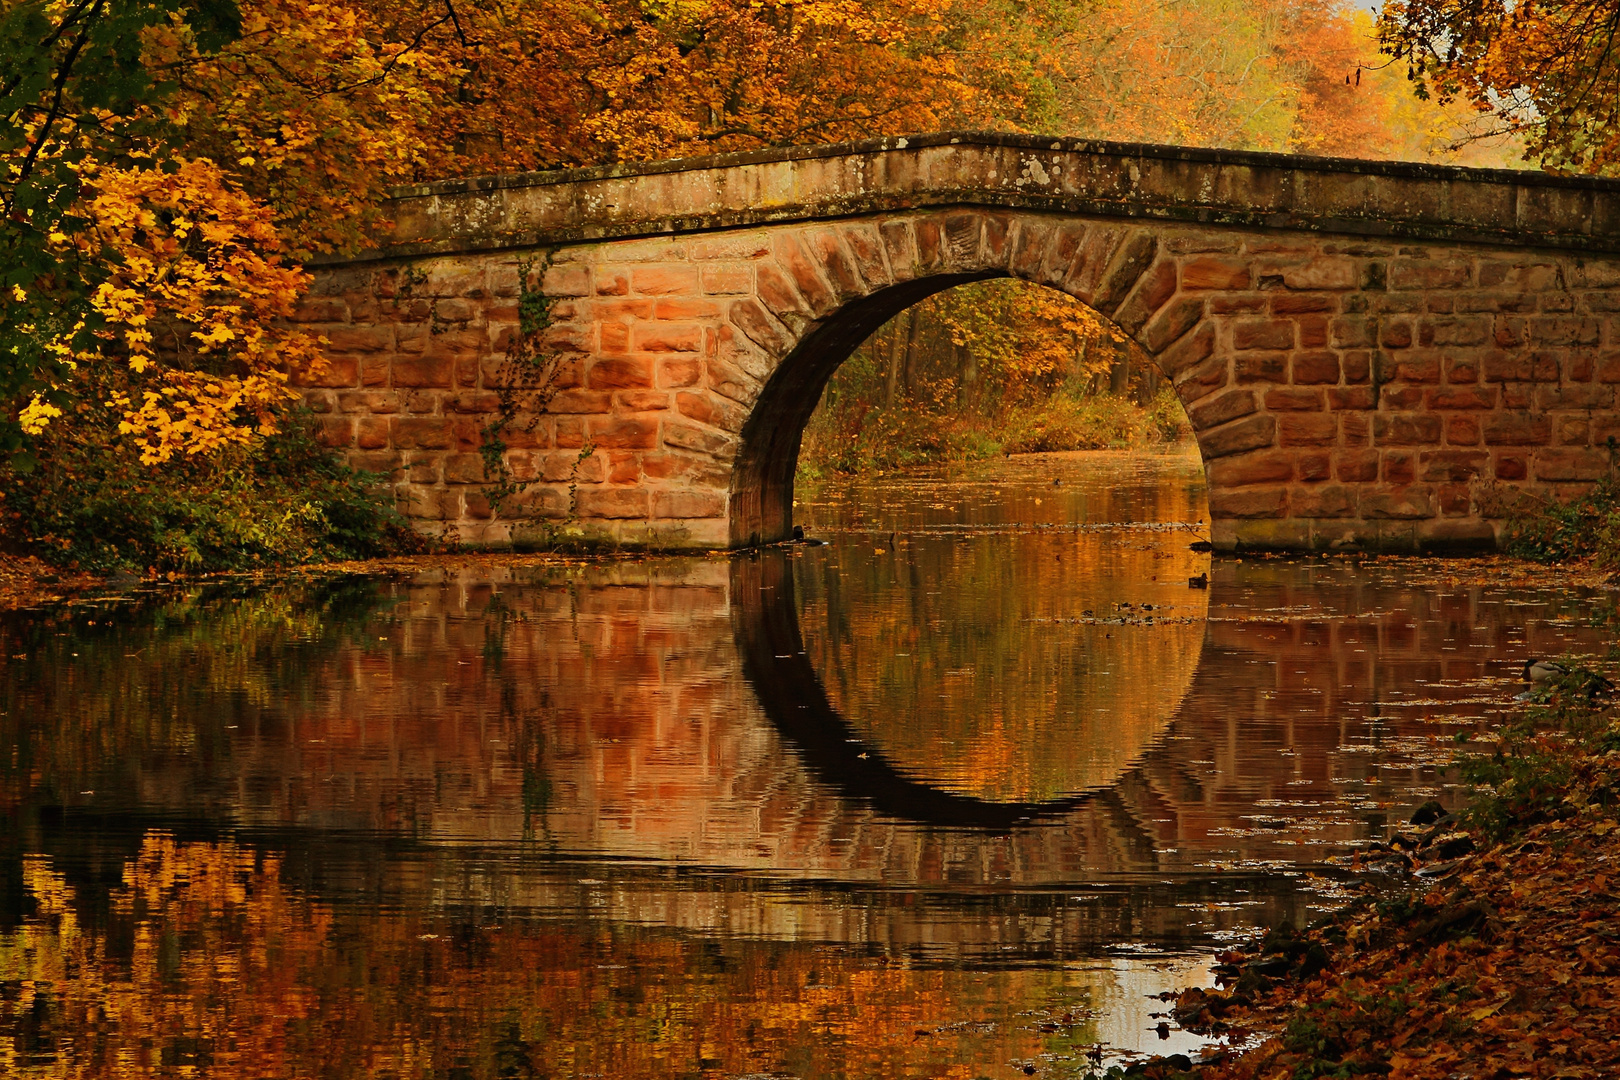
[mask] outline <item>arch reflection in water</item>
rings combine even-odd
[[[738,638],[744,673],[767,717],[824,784],[886,815],[933,825],[999,830],[1068,812],[1085,800],[1085,794],[1044,801],[994,801],[941,789],[897,769],[877,746],[862,739],[832,705],[802,644],[787,553],[777,550],[736,561],[732,592],[738,599]]]
[[[941,824],[851,797],[833,770],[817,770],[764,714],[740,673],[737,625],[793,622],[792,603],[735,598],[734,566],[713,559],[640,563],[433,570],[401,582],[243,595],[227,590],[200,593],[111,620],[103,610],[70,615],[9,669],[0,723],[18,750],[15,768],[0,777],[6,805],[89,816],[80,834],[86,842],[116,822],[114,849],[138,822],[182,818],[301,849],[340,838],[349,851],[403,841],[429,852],[451,878],[458,862],[506,848],[501,877],[484,883],[516,906],[572,905],[575,893],[522,870],[603,860],[692,867],[784,883],[813,879],[908,889],[986,885],[1058,888],[1108,875],[1154,873],[1161,860],[1140,816],[1110,789],[1064,815],[1061,828],[1028,828],[994,841],[953,826],[1008,828],[1028,812],[923,791]],[[701,928],[725,925],[732,917],[685,901],[685,884],[665,898],[653,879],[616,895],[622,917]],[[855,923],[846,905],[817,901],[757,922],[762,931],[841,940]],[[929,941],[936,929],[909,915],[896,940]],[[964,944],[990,929],[963,924]],[[414,875],[401,889],[438,889]]]
[[[918,593],[963,571],[953,537],[921,537],[912,546],[906,575],[890,576],[852,545],[842,549],[842,567],[778,549],[735,561],[732,588],[743,668],[766,714],[823,782],[887,815],[938,825],[997,829],[1060,816],[1112,785],[1163,734],[1192,681],[1204,635],[1205,593],[1175,607],[1142,599],[1140,584],[1129,616],[1116,615],[1129,578],[1107,573],[1103,534],[1081,533],[1075,536],[987,538],[981,560],[996,577],[987,591],[1018,606],[1012,613],[983,602],[985,590],[927,590],[946,600],[931,605]],[[1019,596],[1016,565],[1040,574],[1056,545],[1070,550],[1069,568],[1033,605]],[[834,706],[817,671],[817,660],[844,676],[841,688],[865,708],[854,724]],[[839,576],[842,608],[828,605],[825,576],[801,614],[794,570]],[[804,617],[820,620],[814,661],[799,628]],[[863,665],[883,669],[910,655],[921,658],[899,674],[884,669],[856,683]],[[989,668],[1005,657],[1014,662],[986,678],[973,678],[977,664]],[[849,694],[851,682],[869,692]],[[1076,587],[1076,576],[1097,588]]]

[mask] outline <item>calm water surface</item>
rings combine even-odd
[[[1514,693],[1523,657],[1597,648],[1586,596],[1516,592],[1477,572],[1395,560],[1213,560],[1188,550],[1204,510],[1199,465],[1187,456],[1102,453],[1011,458],[955,477],[918,475],[802,494],[801,518],[824,543],[739,556],[574,563],[488,559],[398,576],[174,589],[17,614],[0,624],[0,1074],[25,1076],[416,1077],[964,1077],[1081,1076],[1096,1043],[1109,1055],[1197,1050],[1200,1040],[1161,1023],[1158,992],[1204,979],[1209,952],[1247,927],[1331,905],[1340,860],[1423,799],[1460,800],[1443,766],[1455,731],[1488,725]]]

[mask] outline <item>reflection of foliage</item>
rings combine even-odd
[[[0,1070],[11,1076],[123,1078],[174,1072],[250,1076],[289,1075],[298,1046],[284,1038],[287,1030],[308,1022],[320,1002],[313,982],[331,920],[327,912],[290,892],[281,883],[278,863],[231,844],[177,844],[169,836],[151,835],[124,871],[122,885],[113,890],[106,927],[85,926],[65,879],[40,858],[28,858],[23,875],[36,912],[12,933],[0,935],[0,985],[6,989],[0,1011]]]
[[[497,593],[492,595],[484,610],[484,643],[482,654],[493,672],[499,673],[505,654],[505,648],[509,625],[517,616],[502,595]]]
[[[9,658],[0,696],[0,737],[14,750],[0,761],[7,802],[33,790],[68,792],[82,789],[105,770],[130,766],[141,756],[169,752],[220,753],[229,745],[226,729],[246,710],[295,707],[320,691],[310,669],[328,658],[338,645],[365,633],[381,602],[374,582],[349,578],[303,590],[263,591],[231,586],[200,589],[138,605],[116,601],[57,608],[41,616],[14,615],[0,625],[0,647]]]
[[[1041,801],[1108,784],[1155,740],[1192,679],[1205,635],[1201,622],[1122,628],[1083,624],[1083,608],[1111,614],[1117,602],[1158,598],[1148,578],[1175,565],[1176,580],[1186,581],[1182,567],[1129,549],[1104,532],[987,538],[964,545],[949,537],[912,537],[902,560],[885,551],[868,555],[851,545],[824,574],[820,560],[794,560],[805,647],[837,709],[901,770],[952,790],[995,801]],[[1195,517],[1185,491],[1166,493],[1163,520]]]
[[[524,840],[532,840],[537,822],[543,833],[549,833],[549,822],[547,816],[553,801],[553,789],[546,765],[547,739],[545,726],[536,714],[518,726],[517,744],[513,747],[516,760],[522,770],[522,797],[524,820]],[[540,705],[554,713],[555,708],[546,695]]]
[[[183,843],[154,832],[127,864],[103,914],[86,904],[49,860],[30,857],[24,875],[33,911],[16,929],[0,932],[0,1072],[41,1080],[102,1080],[179,1075],[255,1078],[417,1076],[484,1078],[588,1073],[647,1078],[779,1071],[850,1076],[946,1074],[953,1063],[1030,1057],[1051,1042],[1023,1013],[1034,1004],[1062,1015],[1086,990],[1085,977],[1062,971],[959,972],[880,965],[836,947],[689,939],[630,927],[585,929],[543,919],[490,927],[393,909],[345,908],[311,899],[291,886],[277,859],[231,843]],[[1068,1016],[1066,1026],[1080,1046],[1089,1033],[1084,1019]]]

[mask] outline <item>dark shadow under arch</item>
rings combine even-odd
[[[778,549],[735,556],[731,578],[736,636],[744,674],[766,714],[779,733],[796,748],[804,762],[818,780],[850,800],[866,804],[885,816],[939,826],[1007,832],[1018,826],[1062,816],[1096,797],[1095,791],[1044,802],[993,802],[945,791],[911,779],[888,762],[878,749],[864,742],[833,705],[803,648],[788,552]]]
[[[731,504],[731,539],[733,546],[752,546],[779,541],[791,536],[793,487],[802,434],[832,374],[870,336],[900,312],[934,294],[967,283],[1011,276],[1003,270],[972,273],[946,273],[898,284],[849,303],[822,321],[784,358],[766,382],[741,433],[741,447],[734,465]]]

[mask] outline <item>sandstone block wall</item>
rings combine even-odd
[[[969,280],[1010,275],[1065,290],[1114,320],[1143,345],[1183,398],[1207,463],[1214,538],[1221,547],[1409,549],[1491,544],[1514,499],[1566,497],[1587,488],[1610,468],[1609,440],[1620,433],[1614,386],[1620,382],[1620,259],[1597,254],[1059,214],[958,207],[747,227],[684,236],[553,244],[539,286],[552,301],[548,323],[533,343],[552,379],[542,414],[521,413],[504,431],[506,465],[523,490],[492,509],[481,445],[499,412],[505,360],[519,332],[519,260],[534,250],[423,256],[322,270],[302,317],[331,341],[332,367],[306,393],[326,439],[362,466],[390,474],[405,513],[475,543],[591,541],[702,549],[781,538],[791,525],[791,478],[799,434],[828,376],[868,332],[927,293]]]

